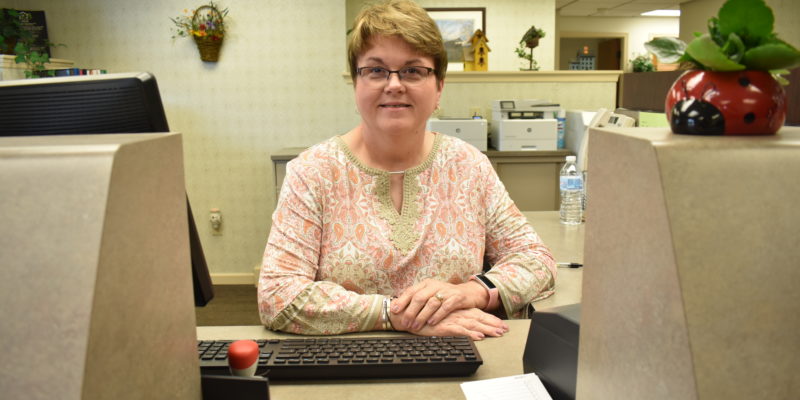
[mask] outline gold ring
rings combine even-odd
[[[446,299],[445,298],[442,294],[437,292],[434,297],[441,302],[442,302]]]

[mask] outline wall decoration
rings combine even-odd
[[[225,28],[224,19],[228,13],[228,8],[220,10],[214,2],[210,0],[209,4],[203,5],[194,10],[184,10],[184,14],[176,18],[170,18],[177,28],[174,30],[173,39],[177,37],[192,37],[196,44],[200,53],[202,61],[210,62],[214,62],[218,61],[220,49],[222,45],[225,34]]]
[[[7,54],[14,55],[14,63],[19,64],[25,64],[25,77],[30,78],[54,76],[54,72],[45,68],[50,61],[50,47],[64,46],[61,44],[52,43],[48,40],[46,20],[44,11],[28,11],[0,8],[0,54]]]
[[[527,70],[532,71],[539,70],[538,62],[533,57],[533,49],[539,45],[540,39],[545,37],[546,33],[541,29],[536,28],[535,26],[532,26],[523,36],[519,43],[519,47],[515,49],[516,55],[520,58],[528,61],[528,68],[521,68],[521,70]],[[526,48],[531,49],[528,54],[525,50]]]
[[[426,10],[436,23],[442,35],[447,52],[448,58],[448,70],[454,71],[463,69],[464,55],[463,48],[469,45],[471,39],[475,31],[479,29],[486,35],[485,17],[486,13],[486,7],[478,8],[426,8]]]
[[[483,33],[481,29],[477,29],[471,38],[467,46],[464,47],[464,71],[488,71],[488,54],[491,50],[488,45],[488,38]]]
[[[27,44],[30,51],[51,56],[50,49],[51,45],[48,40],[46,20],[44,11],[28,11],[9,9],[0,9],[0,28],[0,53],[7,54],[16,54],[14,49],[18,39],[23,39]]]

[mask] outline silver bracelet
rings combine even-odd
[[[382,329],[386,331],[393,331],[394,329],[392,324],[390,318],[389,310],[391,301],[391,297],[384,297],[382,311],[381,315],[382,325]]]

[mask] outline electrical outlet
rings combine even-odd
[[[210,214],[209,218],[212,230],[212,235],[219,236],[217,235],[222,235],[222,220],[221,211],[217,208],[213,208],[210,210]]]

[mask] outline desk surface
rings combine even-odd
[[[510,331],[501,338],[489,338],[475,343],[485,363],[470,377],[446,378],[384,380],[316,381],[294,382],[273,382],[270,386],[270,396],[272,400],[293,399],[333,399],[337,400],[360,399],[400,399],[404,400],[427,399],[464,399],[459,383],[467,381],[486,379],[523,374],[522,358],[531,320],[509,320]],[[566,226],[559,223],[557,212],[524,212],[543,240],[551,249],[558,262],[583,262],[583,226]],[[580,293],[582,269],[569,269],[561,268],[556,283],[556,294],[534,305],[538,309],[580,302]],[[285,338],[297,336],[267,330],[261,326],[221,326],[217,327],[197,327],[197,339]],[[375,332],[347,336],[369,336],[406,335],[402,333]]]

